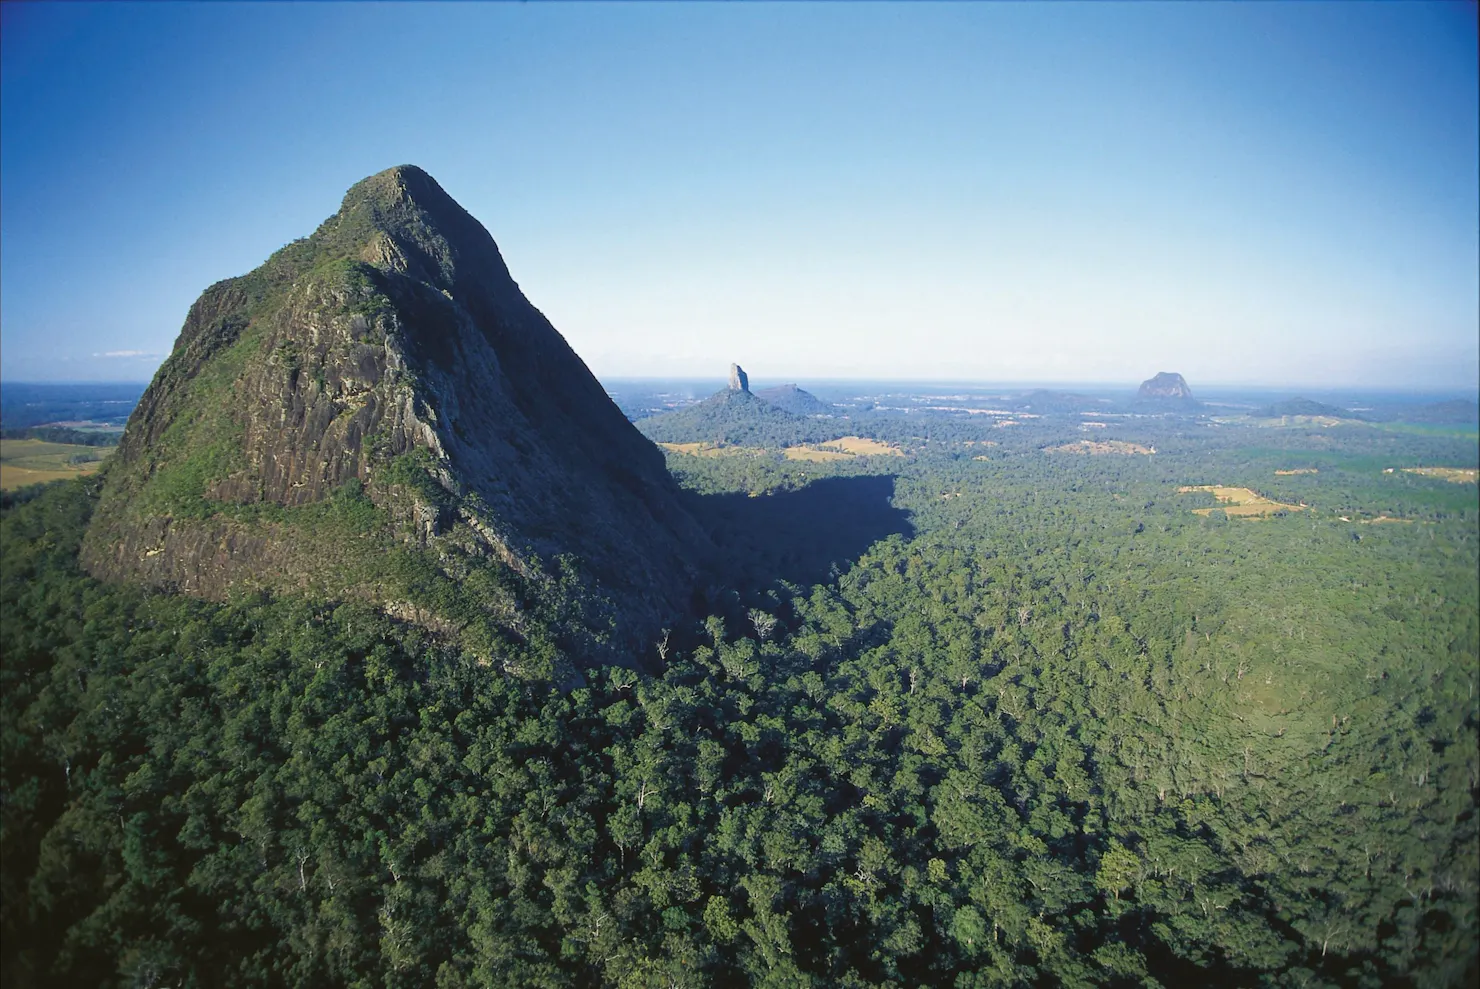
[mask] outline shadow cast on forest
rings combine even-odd
[[[758,589],[778,579],[804,586],[826,580],[834,563],[841,567],[858,558],[871,544],[892,534],[913,535],[908,512],[893,506],[894,475],[823,478],[800,489],[753,497],[743,492],[695,496],[690,508],[711,535],[721,554],[715,566],[724,582],[736,587]]]

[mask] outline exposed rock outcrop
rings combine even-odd
[[[729,390],[734,391],[749,392],[749,388],[748,377],[743,369],[737,364],[731,363],[728,386]]]
[[[312,236],[283,248],[254,272],[213,285],[192,307],[175,346],[133,414],[107,478],[81,557],[92,574],[217,598],[246,585],[373,599],[400,613],[436,615],[434,624],[461,626],[486,620],[518,631],[520,604],[554,582],[575,583],[608,606],[587,617],[603,650],[631,647],[688,604],[690,556],[707,548],[657,450],[632,427],[564,339],[518,289],[488,232],[420,169],[404,165],[360,181]],[[477,585],[476,604],[458,594]]]
[[[1137,397],[1141,400],[1188,402],[1194,401],[1192,392],[1181,374],[1172,372],[1158,372],[1155,376],[1141,383]]]

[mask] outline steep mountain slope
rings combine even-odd
[[[218,598],[242,587],[262,586],[368,598],[435,628],[522,634],[521,609],[555,583],[599,602],[582,620],[608,646],[632,645],[687,602],[688,551],[702,552],[707,541],[686,510],[657,450],[634,430],[563,338],[521,293],[487,231],[420,169],[406,165],[371,176],[349,190],[340,209],[311,236],[287,246],[250,274],[213,284],[192,307],[175,347],[131,417],[83,548],[83,562],[92,574]]]

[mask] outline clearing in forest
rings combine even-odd
[[[1248,488],[1216,485],[1201,485],[1197,486],[1183,486],[1178,489],[1179,493],[1198,491],[1212,492],[1219,506],[1193,509],[1194,514],[1207,515],[1217,508],[1222,510],[1226,515],[1246,518],[1263,517],[1285,511],[1303,510],[1306,506],[1280,503],[1264,497]]]
[[[1455,483],[1477,483],[1477,477],[1480,477],[1480,471],[1475,468],[1417,467],[1413,468],[1403,468],[1403,472],[1438,478]]]
[[[1279,470],[1275,470],[1275,475],[1284,476],[1308,474],[1317,474],[1319,471],[1315,468],[1295,468],[1297,469]]]
[[[11,490],[33,484],[87,475],[97,470],[103,461],[116,448],[54,443],[31,439],[0,439],[0,489]]]
[[[790,460],[821,462],[852,459],[852,455],[844,452],[803,445],[784,448],[783,452],[786,458]]]
[[[1156,453],[1155,448],[1120,440],[1107,440],[1103,441],[1081,440],[1060,446],[1045,448],[1045,452],[1056,453],[1070,453],[1094,455],[1150,455]]]
[[[826,461],[848,459],[854,456],[905,456],[904,452],[897,446],[872,439],[855,436],[848,436],[822,443],[801,445],[785,448],[783,452],[787,459],[815,461]]]
[[[877,455],[904,456],[903,451],[897,446],[872,439],[855,436],[847,436],[819,445],[822,449],[836,449],[846,453],[858,455]]]

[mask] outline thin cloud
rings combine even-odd
[[[120,350],[92,354],[96,358],[122,359],[143,358],[153,358],[161,355],[137,350]]]

